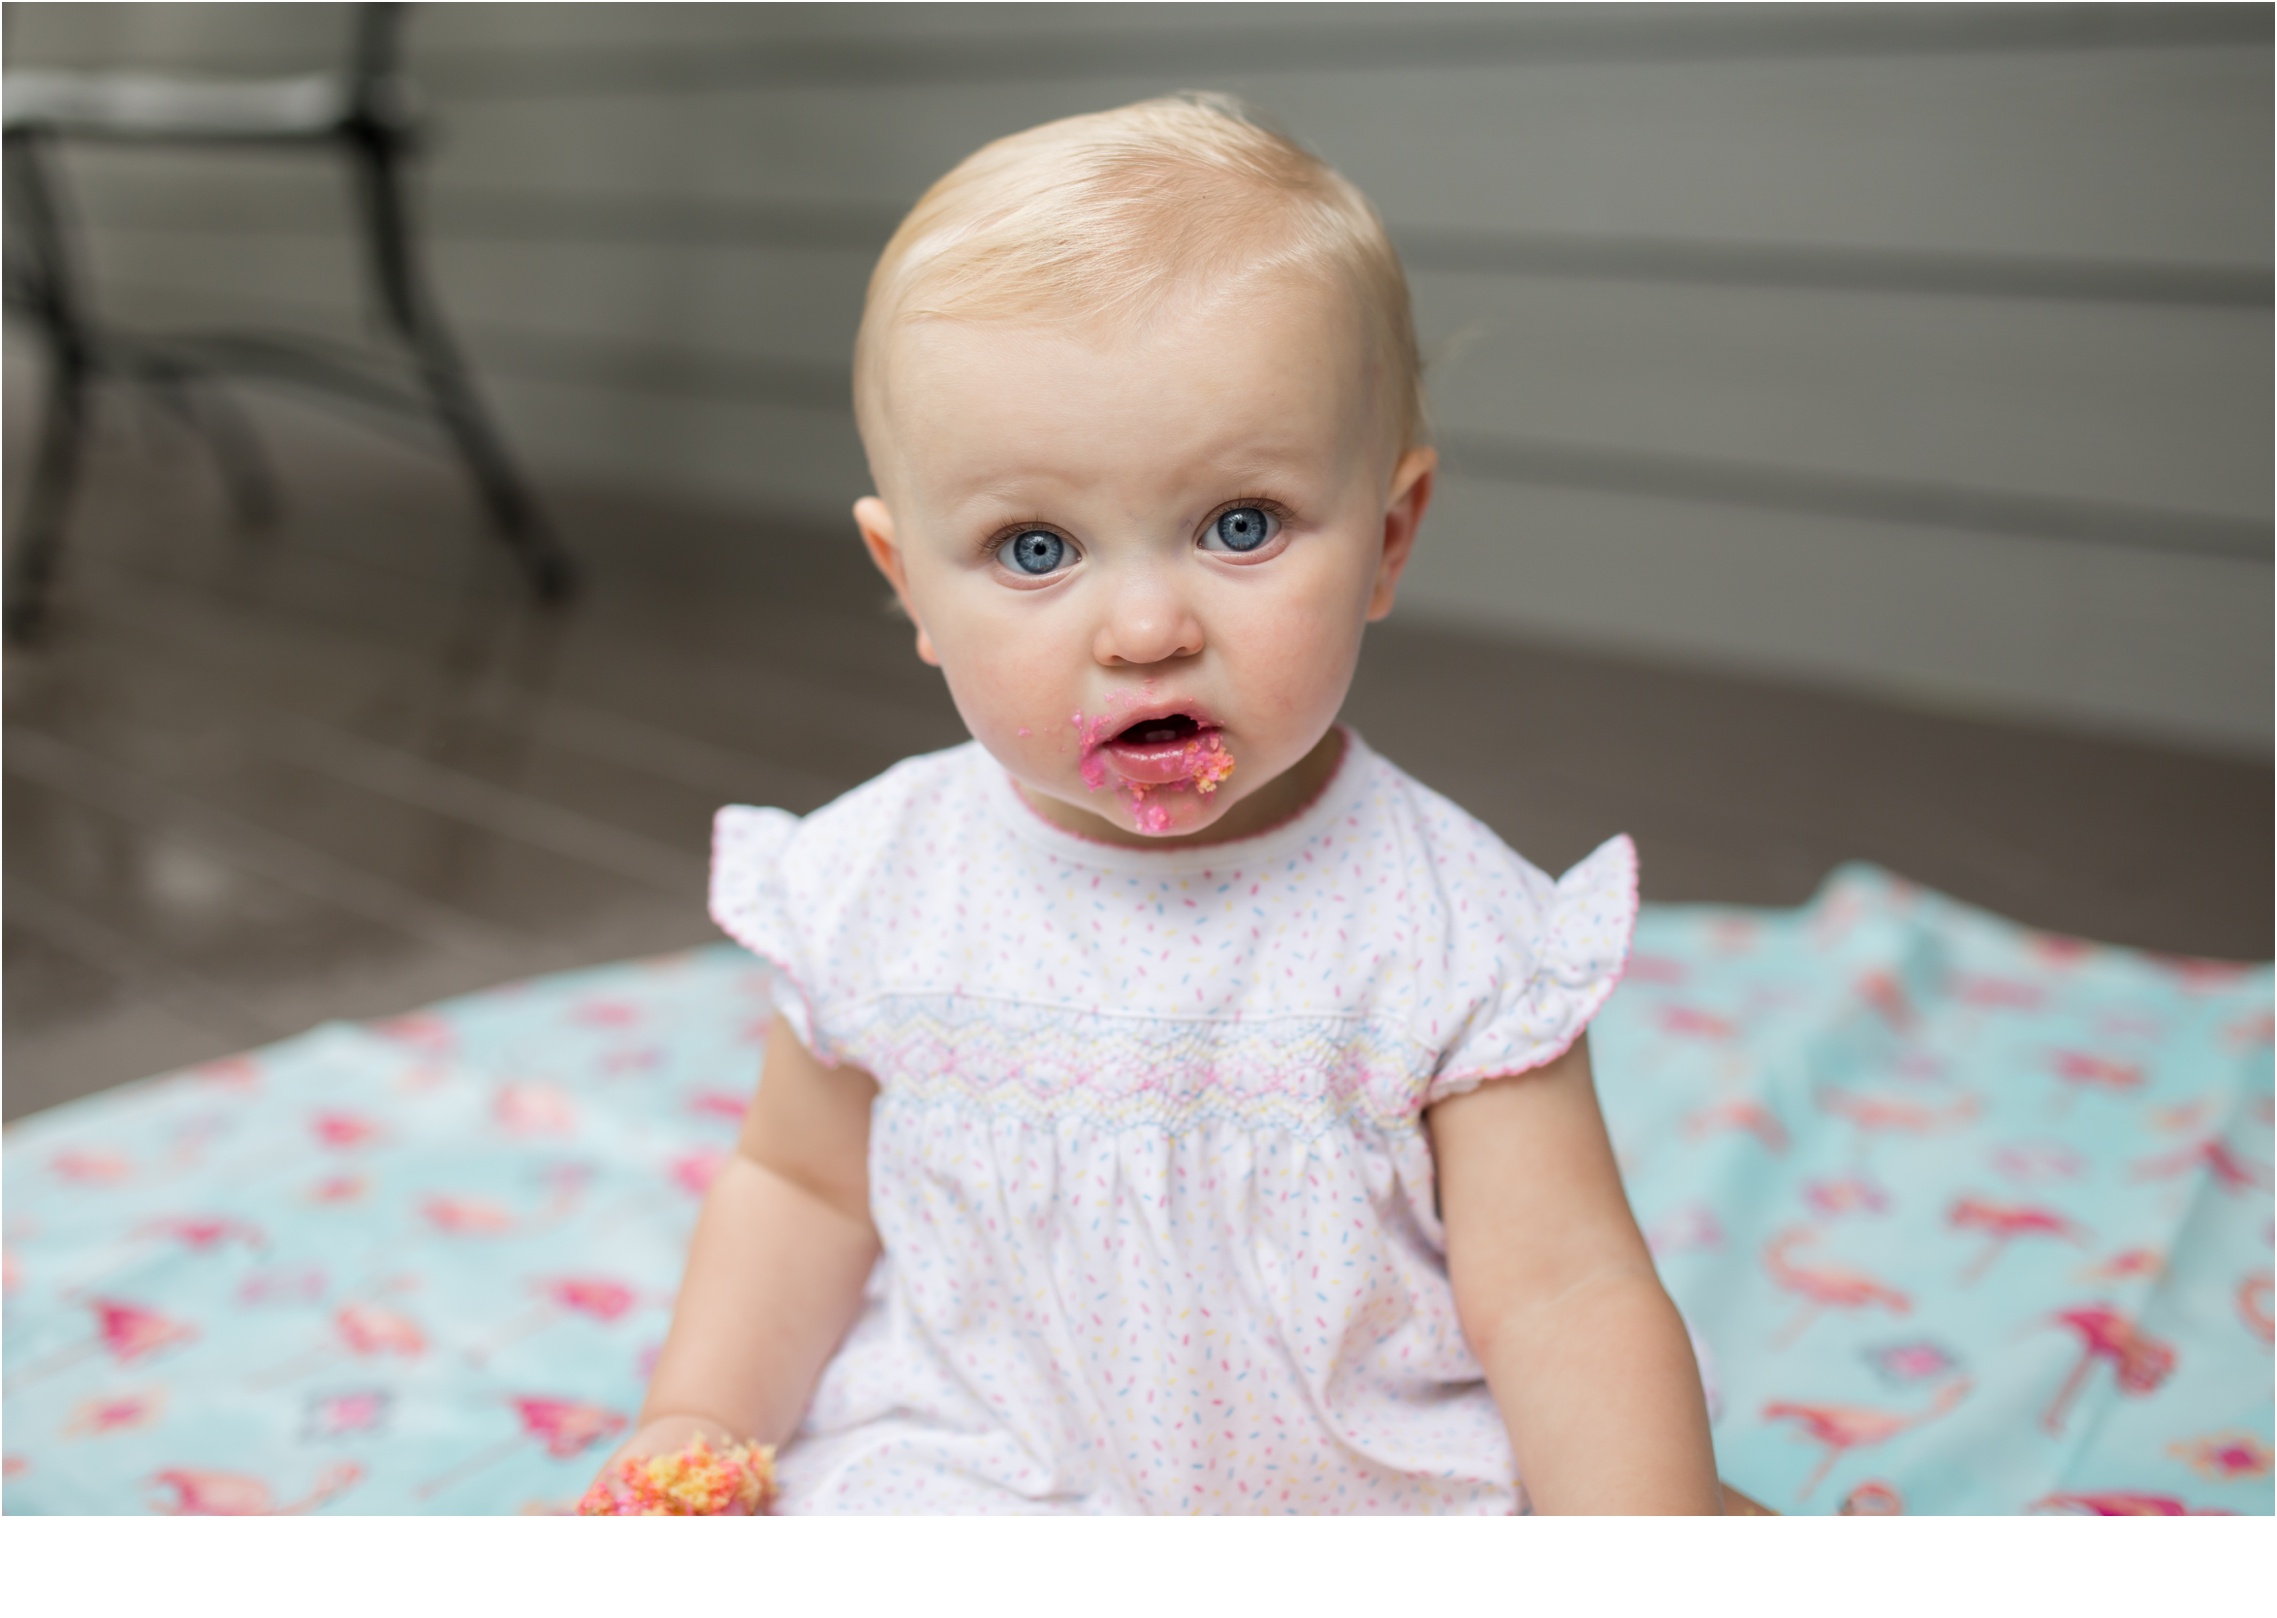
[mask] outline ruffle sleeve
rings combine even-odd
[[[1530,960],[1475,1007],[1437,1069],[1425,1093],[1424,1106],[1473,1089],[1489,1079],[1523,1073],[1554,1061],[1572,1046],[1609,997],[1626,968],[1638,911],[1637,857],[1633,842],[1624,834],[1608,841],[1550,885],[1534,921]]]
[[[728,805],[715,815],[709,893],[709,910],[715,925],[773,967],[775,1005],[807,1049],[829,1060],[817,1043],[820,1034],[812,992],[813,982],[784,867],[784,855],[801,822],[798,817],[779,809]]]

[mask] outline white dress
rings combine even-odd
[[[1442,1097],[1550,1062],[1578,1037],[1620,976],[1637,910],[1634,847],[1616,837],[1554,883],[1470,817],[1350,737],[1335,779],[1298,817],[1256,837],[1204,848],[1123,848],[1063,832],[1032,812],[978,743],[907,761],[810,816],[731,806],[716,821],[711,910],[722,928],[777,968],[777,1005],[819,1059],[857,1063],[879,1082],[870,1140],[871,1209],[884,1248],[865,1306],[780,1460],[783,1511],[1511,1512],[1520,1498],[1505,1430],[1454,1311],[1422,1110]]]

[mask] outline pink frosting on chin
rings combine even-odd
[[[1071,723],[1076,730],[1081,757],[1079,771],[1088,791],[1100,791],[1107,783],[1107,769],[1099,754],[1100,747],[1112,733],[1112,720],[1105,713],[1087,721],[1081,710],[1071,715]]]
[[[1172,830],[1172,813],[1157,795],[1190,791],[1205,798],[1235,769],[1234,757],[1217,732],[1208,732],[1186,743],[1176,759],[1180,773],[1162,782],[1124,781],[1123,788],[1129,798],[1135,829],[1155,836]]]

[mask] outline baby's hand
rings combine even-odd
[[[744,1443],[717,1423],[694,1417],[666,1416],[647,1423],[610,1459],[577,1507],[579,1515],[757,1515],[765,1511],[775,1495],[772,1447]]]

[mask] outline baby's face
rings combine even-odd
[[[885,497],[855,507],[867,542],[919,627],[919,654],[939,665],[971,733],[1007,768],[1037,811],[1069,829],[1118,841],[1243,836],[1293,812],[1324,780],[1336,757],[1330,730],[1353,675],[1364,623],[1386,613],[1431,487],[1430,451],[1396,455],[1367,348],[1341,304],[1326,292],[1283,284],[1214,299],[1186,298],[1139,331],[928,321],[892,335],[887,443],[872,446]]]

